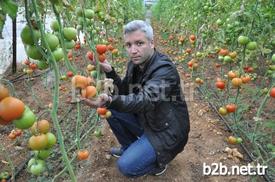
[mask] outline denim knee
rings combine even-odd
[[[119,170],[124,176],[129,177],[135,177],[136,175],[131,171],[131,167],[133,167],[133,165],[128,163],[127,161],[122,159],[123,158],[119,158],[117,162],[117,165]]]

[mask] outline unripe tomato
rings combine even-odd
[[[36,117],[34,113],[28,108],[30,107],[25,106],[25,109],[22,116],[18,119],[14,120],[13,123],[15,124],[16,128],[23,129],[27,129],[31,127],[34,123],[36,121]]]
[[[31,138],[30,138],[28,143],[29,147],[33,150],[42,150],[46,148],[48,144],[48,139],[46,134],[42,134],[40,135],[34,136],[36,135],[31,136]]]
[[[29,57],[33,59],[38,60],[42,59],[43,56],[42,55],[39,50],[36,46],[30,45],[29,47],[28,45],[26,52],[28,56]]]
[[[33,29],[34,36],[34,40],[32,37],[31,30],[29,26],[27,25],[26,25],[21,32],[21,34],[20,35],[23,43],[29,45],[34,45],[34,42],[39,40],[39,39],[41,35],[39,31]]]
[[[9,92],[8,87],[7,89],[4,85],[0,84],[0,101],[5,98],[9,96]]]
[[[229,136],[227,140],[229,144],[236,144],[237,142],[237,138],[233,136]]]
[[[45,36],[46,42],[47,42],[49,46],[52,51],[56,49],[57,48],[59,44],[59,40],[57,36],[53,34],[49,33],[48,32]]]
[[[227,111],[225,107],[220,107],[219,110],[219,114],[224,115],[228,114],[227,113]]]
[[[64,53],[62,49],[63,48],[59,48],[55,49],[55,51],[53,53],[53,55],[54,57],[57,62],[64,58]]]
[[[52,147],[56,144],[56,138],[54,134],[50,132],[49,132],[46,134],[47,138],[47,144],[46,148],[48,149]]]
[[[254,40],[253,42],[249,42],[247,45],[247,49],[251,50],[255,50],[257,48],[257,44]]]
[[[64,31],[64,36],[67,40],[71,41],[69,40],[76,40],[77,36],[76,38],[77,34],[77,30],[75,28],[71,27],[66,27],[62,30]]]
[[[50,26],[53,31],[58,32],[59,30],[59,24],[57,20],[54,20],[52,21]]]
[[[238,39],[238,43],[242,45],[246,45],[249,41],[249,38],[246,36],[239,36]]]

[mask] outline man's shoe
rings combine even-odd
[[[118,147],[112,147],[110,150],[110,154],[115,157],[118,158],[123,154],[124,150],[122,148]]]
[[[163,166],[165,167],[159,167],[154,169],[149,173],[150,175],[159,176],[163,174],[164,174],[164,173],[167,169],[167,165]]]

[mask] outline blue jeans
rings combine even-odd
[[[118,168],[123,175],[130,177],[136,177],[144,175],[151,172],[153,170],[158,167],[156,159],[156,155],[155,151],[153,147],[144,133],[142,128],[136,116],[132,114],[118,112],[114,110],[111,110],[112,116],[109,118],[107,120],[114,134],[121,145],[124,152],[120,157],[117,162]]]

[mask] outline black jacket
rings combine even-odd
[[[143,70],[139,70],[138,66],[129,61],[127,68],[126,76],[121,80],[114,70],[106,74],[108,78],[113,78],[115,86],[117,86],[118,94],[115,94],[111,103],[108,108],[123,112],[133,113],[137,115],[140,122],[144,129],[144,132],[153,146],[157,154],[157,160],[159,165],[162,166],[171,161],[178,153],[182,151],[188,139],[188,134],[190,129],[189,122],[189,117],[186,103],[183,96],[180,84],[180,78],[174,64],[170,61],[168,57],[156,51],[146,64]]]

